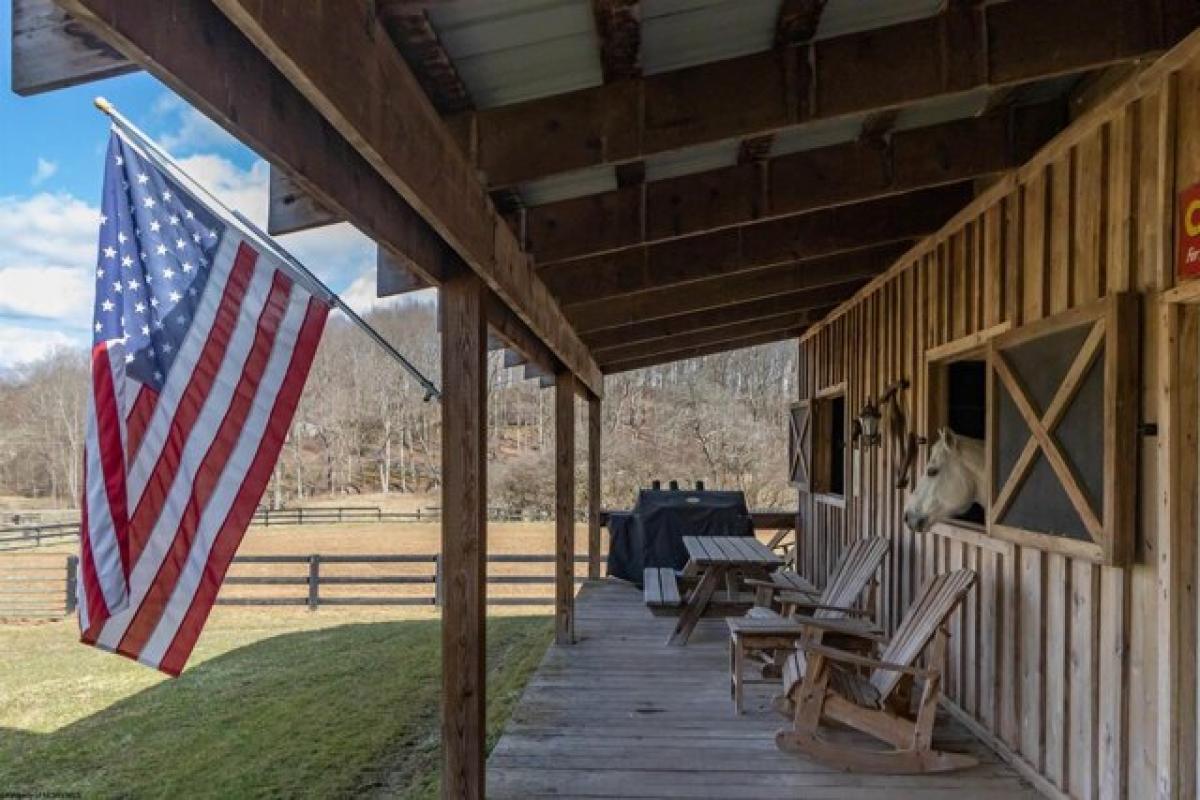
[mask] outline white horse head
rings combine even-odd
[[[986,501],[984,488],[985,466],[984,441],[961,436],[943,427],[930,451],[924,474],[918,482],[904,509],[904,522],[914,532],[923,533],[928,531],[935,523],[965,513],[975,502],[985,506]]]

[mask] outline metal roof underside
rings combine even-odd
[[[484,109],[600,85],[603,80],[596,29],[589,0],[458,0],[457,2],[433,4],[426,10],[430,21],[468,90],[476,108]]]
[[[419,0],[476,109],[488,109],[599,86],[604,82],[600,42],[591,0]],[[775,46],[781,0],[640,0],[640,68],[646,76],[768,51]],[[1068,75],[994,93],[987,88],[915,103],[900,109],[882,132],[909,130],[977,116],[999,105],[1022,105],[1064,96],[1080,77]],[[813,38],[818,40],[905,23],[942,13],[950,0],[827,0]],[[743,151],[741,140],[735,138],[644,157],[644,180],[653,182],[735,165]],[[515,191],[521,203],[531,207],[618,189],[617,170],[609,164],[554,175],[519,185]],[[866,114],[813,121],[773,133],[766,156],[772,158],[853,141],[862,135]]]

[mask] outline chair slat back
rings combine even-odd
[[[889,541],[882,537],[872,537],[858,540],[848,547],[823,590],[820,599],[821,605],[845,608],[853,606],[879,567],[889,548]],[[819,609],[812,616],[819,618],[834,618],[845,617],[844,613],[830,609]]]
[[[910,667],[918,658],[938,629],[955,609],[976,581],[977,575],[973,570],[960,569],[948,573],[937,575],[927,581],[922,590],[905,615],[890,642],[880,655],[881,661]],[[886,698],[903,677],[901,673],[877,668],[871,676],[870,681],[879,692],[881,700]]]

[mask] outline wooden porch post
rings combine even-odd
[[[483,302],[485,291],[481,278],[471,273],[447,280],[440,288],[439,311],[442,345],[441,360],[443,388],[442,481],[442,757],[441,796],[446,799],[484,798],[486,717],[485,690],[486,518],[486,352],[487,330]]]
[[[589,579],[598,579],[601,575],[601,559],[600,555],[601,539],[600,511],[601,505],[601,415],[602,407],[600,398],[589,394],[588,399],[588,573]]]
[[[559,644],[574,644],[574,495],[575,417],[574,410],[576,381],[572,373],[563,371],[557,375],[555,385],[555,411],[556,569],[555,640]]]

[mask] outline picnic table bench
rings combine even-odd
[[[683,571],[685,577],[698,579],[695,587],[688,593],[675,628],[669,640],[670,645],[685,645],[698,622],[706,613],[720,585],[725,585],[728,600],[733,601],[739,597],[739,582],[749,578],[766,579],[772,571],[783,564],[783,559],[756,539],[749,537],[699,537],[689,536],[682,539],[690,557]]]

